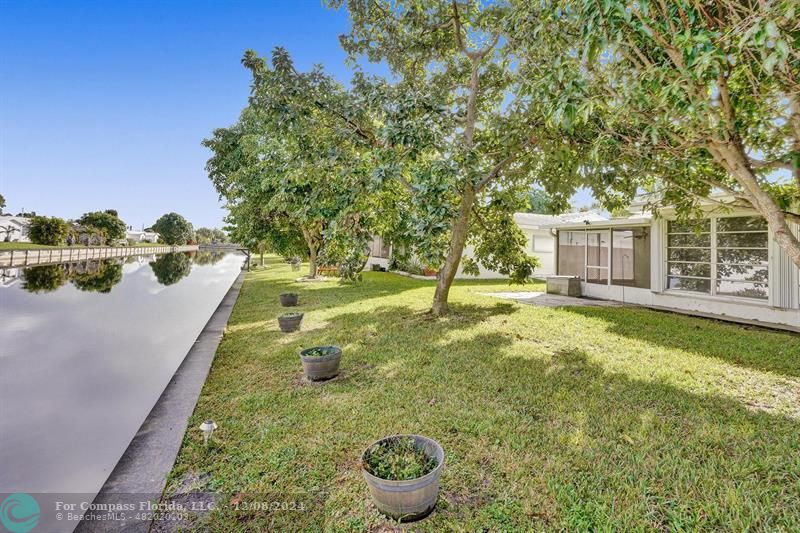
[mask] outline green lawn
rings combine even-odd
[[[52,246],[37,244],[21,242],[4,242],[0,241],[0,251],[9,250],[15,250],[38,249],[59,248],[62,246]]]
[[[428,530],[746,530],[800,530],[800,337],[788,334],[637,308],[538,308],[482,296],[478,292],[510,290],[504,282],[458,282],[451,294],[452,316],[434,321],[426,315],[434,284],[385,273],[366,273],[362,284],[295,283],[289,266],[271,258],[267,266],[248,275],[168,484],[167,497],[189,490],[219,492],[226,495],[205,527],[213,531],[294,530],[380,530],[395,525],[376,512],[359,469],[360,453],[373,440],[395,433],[420,433],[440,441],[447,455],[437,511],[413,527]],[[337,344],[343,348],[342,375],[318,386],[303,382],[298,350],[320,344]],[[277,330],[278,293],[299,291],[305,318],[301,332],[284,335]],[[301,502],[303,511],[256,512],[230,506],[230,502]],[[207,449],[197,426],[208,417],[220,423]]]

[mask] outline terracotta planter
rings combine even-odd
[[[289,313],[278,317],[279,326],[281,331],[286,333],[291,332],[297,331],[300,327],[303,317],[303,313]]]
[[[339,374],[339,368],[342,352],[340,348],[335,346],[319,346],[302,350],[300,353],[300,358],[304,373],[307,378],[312,381],[319,381],[333,378]],[[315,350],[324,352],[323,355],[311,355]]]
[[[435,276],[439,273],[435,270],[430,268],[427,268],[423,269],[423,275],[426,276]]]
[[[367,483],[372,497],[379,510],[384,514],[402,522],[417,520],[426,517],[434,508],[438,498],[439,482],[444,466],[444,453],[442,447],[435,441],[427,437],[416,435],[395,435],[378,440],[367,448],[362,455],[362,473]],[[396,481],[381,479],[369,473],[364,467],[367,451],[373,446],[382,442],[400,437],[411,437],[427,456],[435,458],[438,464],[431,472],[417,479]]]
[[[284,307],[298,306],[298,293],[284,293],[279,296],[281,305]]]

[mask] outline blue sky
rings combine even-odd
[[[348,29],[346,12],[323,9],[319,0],[205,1],[116,1],[53,2],[0,0],[0,192],[6,197],[8,212],[31,211],[73,219],[87,211],[115,208],[126,222],[136,228],[153,223],[160,214],[176,210],[197,226],[221,226],[224,212],[203,168],[209,153],[199,144],[215,128],[232,124],[247,101],[249,77],[238,61],[248,47],[265,56],[277,45],[287,48],[301,70],[319,62],[344,83],[350,78],[337,37]]]

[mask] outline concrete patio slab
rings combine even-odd
[[[505,299],[510,299],[520,303],[545,307],[567,307],[571,306],[592,307],[622,307],[626,304],[614,301],[585,298],[580,298],[546,293],[542,292],[529,291],[527,292],[494,292],[478,293],[482,295]]]

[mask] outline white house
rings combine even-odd
[[[752,210],[738,208],[722,212],[710,202],[698,227],[678,223],[673,209],[661,209],[656,218],[641,210],[628,218],[574,223],[561,223],[551,226],[557,235],[556,274],[579,277],[583,295],[705,316],[800,329],[800,274],[797,267],[774,241],[765,221]],[[795,234],[800,233],[800,225],[790,224]]]
[[[596,221],[604,221],[608,219],[594,212],[582,212],[560,215],[545,215],[525,213],[514,213],[514,219],[527,238],[525,250],[528,255],[535,256],[539,259],[540,267],[535,270],[534,276],[540,278],[555,274],[555,232],[549,227],[555,224],[576,222],[585,223]],[[367,269],[371,269],[373,264],[387,269],[392,251],[392,246],[381,238],[376,236],[370,246],[370,256],[367,263]],[[484,279],[501,279],[505,277],[503,274],[487,269],[479,265],[480,274],[477,278]],[[475,276],[464,274],[460,265],[456,278],[475,278]],[[467,244],[464,255],[468,257],[474,257],[474,249]]]
[[[125,239],[131,239],[136,242],[147,242],[154,243],[158,241],[159,234],[151,231],[137,230],[127,229]]]
[[[30,242],[28,230],[31,218],[8,215],[0,215],[0,241],[25,242]]]

